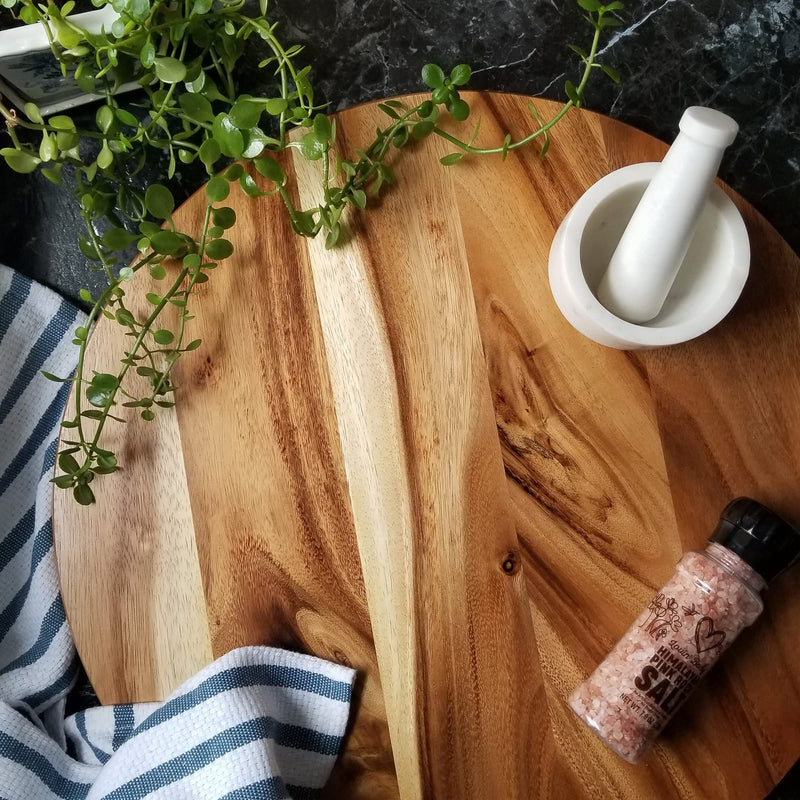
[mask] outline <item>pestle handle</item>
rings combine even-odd
[[[598,288],[597,297],[606,308],[616,315],[633,323],[647,322],[657,316],[661,309],[688,249],[718,169],[725,148],[732,143],[738,131],[738,124],[724,113],[705,107],[689,107],[680,120],[680,132],[642,196],[612,256],[607,270]]]

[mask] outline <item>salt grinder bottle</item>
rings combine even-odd
[[[745,497],[736,499],[725,508],[704,552],[688,552],[682,557],[675,572],[591,676],[574,691],[568,701],[573,710],[613,751],[630,762],[636,762],[716,661],[743,629],[753,623],[764,608],[760,595],[770,580],[800,556],[800,533],[759,502]]]

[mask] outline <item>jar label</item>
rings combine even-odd
[[[688,696],[707,670],[716,660],[724,645],[726,632],[716,627],[714,619],[698,611],[695,605],[681,607],[675,598],[659,593],[650,602],[638,626],[646,635],[657,642],[670,638],[658,647],[633,681],[634,691],[621,693],[620,698],[625,705],[652,726],[660,729]]]

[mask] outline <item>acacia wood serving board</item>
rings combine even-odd
[[[436,163],[449,149],[438,139],[414,145],[414,156],[396,161],[400,187],[351,220],[348,240],[332,251],[291,234],[280,200],[230,196],[240,221],[230,234],[237,248],[196,299],[194,330],[205,342],[177,364],[177,407],[148,424],[137,418],[108,431],[124,468],[97,486],[98,504],[84,509],[56,492],[54,530],[65,606],[89,677],[103,702],[158,700],[213,658],[241,645],[270,643],[353,665],[359,674],[348,739],[326,793],[332,798],[675,798],[760,800],[800,755],[800,596],[791,572],[775,581],[762,619],[738,641],[641,765],[631,766],[610,752],[573,717],[565,702],[570,690],[595,666],[671,572],[684,549],[701,547],[722,508],[735,495],[752,494],[796,523],[800,518],[799,260],[760,215],[732,193],[747,222],[753,254],[751,276],[740,303],[721,325],[694,343],[638,354],[607,349],[582,337],[561,317],[548,290],[547,255],[557,225],[586,188],[613,168],[663,157],[666,145],[606,117],[573,110],[556,128],[545,160],[532,147],[506,159],[468,159],[447,170]],[[485,143],[526,128],[528,97],[470,95]],[[348,151],[368,143],[383,113],[370,103],[336,115],[340,142]],[[102,320],[91,336],[90,367],[110,372],[125,343],[120,327]],[[305,205],[314,198],[315,166],[285,158]],[[197,194],[177,212],[180,226],[199,229],[205,203]],[[536,101],[542,117],[555,115],[557,104]]]

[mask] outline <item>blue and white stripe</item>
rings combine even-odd
[[[354,671],[316,658],[265,647],[248,647],[228,653],[187,682],[162,704],[120,705],[87,709],[64,719],[65,701],[79,666],[59,591],[52,539],[52,477],[59,424],[69,386],[46,380],[40,370],[64,376],[73,372],[77,355],[71,341],[75,327],[85,322],[85,316],[57,295],[0,265],[0,799],[9,800],[184,798],[305,800],[317,796],[326,782],[341,747],[347,723]]]

